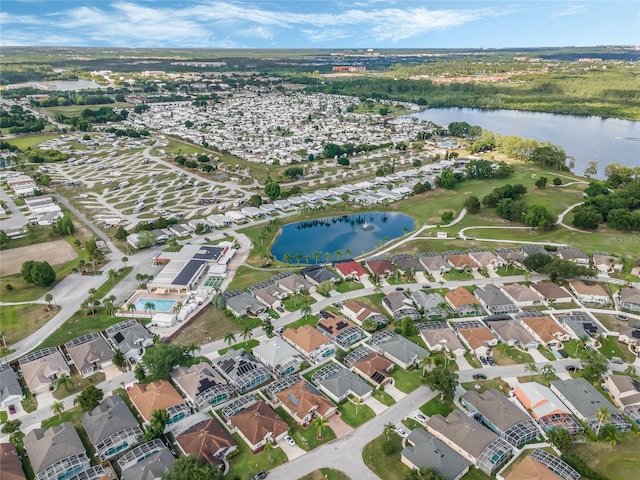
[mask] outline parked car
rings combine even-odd
[[[421,413],[419,413],[415,415],[415,419],[421,423],[424,424],[428,421],[427,417],[423,414]]]
[[[474,374],[473,377],[474,380],[485,380],[487,379],[486,375],[485,375],[481,373],[476,373],[478,374]]]
[[[488,358],[487,356],[487,361],[490,366],[496,366],[496,363],[493,357],[489,356]]]
[[[619,320],[623,321],[627,321],[628,319],[628,315],[622,313],[618,313],[617,315],[616,313],[616,318]]]
[[[295,446],[296,444],[295,440],[289,435],[285,435],[284,438],[285,442],[289,445],[291,446]]]
[[[624,363],[622,359],[619,357],[612,357],[610,361],[615,364],[622,364]]]
[[[8,406],[8,410],[9,414],[14,414],[16,413],[16,409],[15,405],[12,404]]]
[[[267,476],[267,472],[261,471],[253,476],[252,479],[253,480],[264,480]]]
[[[425,289],[429,289],[433,288],[429,285],[422,285],[422,287],[420,288]]]
[[[568,365],[564,368],[569,372],[574,372],[578,370],[582,370],[582,365]]]
[[[402,287],[396,287],[395,290],[398,291],[404,291],[404,288]]]
[[[404,429],[400,427],[396,427],[395,432],[403,438],[407,438],[408,437],[408,433]]]
[[[486,357],[482,356],[478,357],[483,365],[488,365],[488,362]]]

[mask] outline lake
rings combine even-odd
[[[77,91],[89,89],[107,88],[107,87],[91,80],[80,79],[78,80],[68,80],[41,82],[37,81],[14,84],[9,85],[11,88],[30,87],[52,91]]]
[[[632,167],[640,167],[640,122],[617,119],[608,119],[592,116],[579,116],[510,110],[486,110],[470,108],[433,108],[411,115],[444,126],[455,121],[463,121],[503,135],[509,135],[533,139],[540,142],[546,141],[562,147],[568,156],[572,156],[575,160],[574,174],[582,174],[590,161],[597,161],[599,165],[599,178],[603,177],[604,168],[611,163],[618,163]]]
[[[305,262],[304,255],[310,255],[310,263],[315,263],[314,252],[320,252],[320,261],[326,261],[325,253],[329,252],[331,261],[337,259],[335,253],[340,250],[342,259],[352,256],[358,256],[373,250],[383,243],[399,237],[413,230],[415,225],[413,218],[405,214],[397,213],[368,212],[361,214],[338,216],[298,222],[283,226],[270,251],[278,261],[283,261],[284,254],[288,253],[291,257],[290,263],[296,262],[295,257],[298,253],[302,255],[301,262]],[[351,254],[346,254],[349,249]]]

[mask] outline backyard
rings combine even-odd
[[[1,324],[5,342],[9,345],[13,344],[27,336],[38,329],[58,313],[58,308],[48,309],[47,304],[21,304],[19,305],[6,305],[2,306],[2,319]]]
[[[596,442],[589,440],[584,444],[577,444],[568,452],[577,455],[585,461],[591,468],[604,475],[611,480],[626,480],[640,478],[640,459],[637,454],[640,450],[640,437],[634,432],[629,432],[621,435],[621,440],[614,447],[605,442]]]

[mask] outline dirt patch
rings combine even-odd
[[[75,259],[77,255],[74,249],[67,241],[61,239],[44,243],[0,251],[0,276],[5,276],[19,273],[23,263],[28,260],[39,261],[46,261],[53,265],[59,265]]]

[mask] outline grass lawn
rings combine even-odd
[[[0,424],[3,424],[7,422],[8,418],[8,412],[3,410],[4,411],[0,411]]]
[[[286,310],[290,312],[296,311],[302,309],[304,306],[309,305],[316,303],[316,299],[309,295],[296,295],[295,297],[291,295],[284,300],[283,305]]]
[[[95,298],[101,299],[104,297],[133,270],[133,267],[125,267],[127,268],[122,268],[116,271],[116,276],[112,279],[108,280],[96,290]]]
[[[41,428],[48,428],[54,426],[60,425],[61,423],[68,422],[74,423],[79,422],[80,417],[84,412],[78,407],[74,407],[70,409],[63,412],[59,415],[55,415],[41,422]]]
[[[329,468],[323,468],[319,470],[316,470],[305,476],[300,478],[299,480],[349,480],[349,477],[340,471]]]
[[[611,336],[601,337],[600,340],[602,346],[599,351],[607,358],[610,359],[613,357],[618,357],[622,359],[625,363],[633,363],[635,359],[635,355],[626,348],[626,345],[622,344],[617,341],[617,337]]]
[[[446,280],[451,281],[456,281],[471,280],[475,277],[471,274],[463,271],[459,271],[454,269],[446,272],[442,275]]]
[[[59,310],[55,308],[49,311],[46,304],[23,304],[19,305],[3,305],[1,318],[2,332],[8,345],[11,345],[24,338],[48,322]]]
[[[501,276],[512,276],[517,275],[522,276],[529,272],[525,270],[519,269],[514,266],[504,265],[506,266],[499,267],[496,271],[497,274]]]
[[[290,429],[289,433],[296,442],[299,447],[306,451],[313,450],[319,446],[335,439],[336,436],[332,429],[327,425],[323,428],[323,438],[319,441],[317,437],[318,430],[314,426],[310,425],[305,428],[300,425],[281,407],[276,409],[276,411],[285,422],[289,425]]]
[[[364,288],[363,284],[358,282],[350,281],[342,281],[337,285],[335,289],[337,291],[341,293],[345,293],[362,289]]]
[[[21,402],[21,405],[25,411],[25,412],[30,413],[36,411],[38,407],[38,403],[36,398],[26,387],[23,381],[19,380],[25,397]]]
[[[550,375],[547,377],[541,374],[536,375],[524,375],[517,378],[520,383],[534,382],[548,387],[550,386],[550,382],[558,379],[557,375]]]
[[[421,412],[428,416],[439,414],[445,417],[454,410],[454,406],[450,402],[440,403],[439,395],[432,399],[420,407]]]
[[[612,314],[594,313],[594,316],[609,330],[613,332],[620,332],[628,323],[628,321],[623,321],[619,320],[616,316]]]
[[[575,358],[580,343],[578,340],[572,339],[568,341],[563,343],[563,348],[567,354],[571,357]]]
[[[375,389],[373,392],[373,397],[378,401],[384,405],[387,406],[391,406],[396,403],[392,396],[385,392],[384,390],[380,389]]]
[[[486,474],[485,473],[474,466],[471,466],[469,472],[463,476],[461,480],[490,480],[494,477],[492,477]]]
[[[375,417],[375,414],[371,408],[363,403],[357,406],[357,414],[356,411],[356,405],[348,400],[338,405],[341,416],[341,419],[346,423],[352,427],[355,428],[365,423]]]
[[[83,378],[77,373],[72,374],[71,379],[73,383],[68,389],[65,386],[61,385],[53,392],[53,397],[58,400],[60,400],[74,394],[79,393],[85,388],[90,385],[97,385],[105,380],[105,375],[101,371],[89,377]]]
[[[224,355],[230,349],[236,350],[240,350],[244,349],[250,354],[254,348],[259,345],[259,341],[254,339],[250,339],[230,346],[222,349],[218,350],[218,355]]]
[[[421,375],[421,371],[417,369],[413,370],[405,370],[399,367],[395,367],[391,374],[394,379],[394,386],[404,393],[409,393],[416,389],[422,385]]]
[[[399,435],[392,433],[387,436],[383,433],[365,446],[362,452],[362,458],[367,467],[375,473],[380,478],[386,480],[404,480],[410,472],[409,468],[400,461],[400,453],[402,449],[402,440]],[[391,445],[388,447],[384,446],[387,442]]]
[[[474,390],[479,393],[483,393],[488,390],[496,390],[500,391],[506,395],[511,388],[507,383],[500,379],[492,379],[469,382],[460,384],[461,386],[467,390]]]
[[[318,320],[318,317],[314,315],[310,315],[302,317],[301,318],[287,325],[287,327],[291,328],[296,329],[304,325],[309,325],[315,328],[317,324]]]
[[[244,266],[240,266],[235,275],[227,290],[238,289],[245,289],[257,283],[270,280],[279,271],[271,270],[254,269]]]
[[[259,453],[254,454],[244,441],[236,434],[233,437],[238,446],[237,452],[240,452],[229,459],[230,469],[225,478],[232,480],[238,479],[243,480],[252,478],[255,474],[261,471],[267,471],[286,462],[287,458],[281,448],[274,448],[270,454],[271,458],[271,462],[269,462],[269,454],[263,451]]]
[[[587,462],[589,466],[598,472],[604,475],[611,480],[624,480],[640,478],[640,457],[637,455],[640,450],[640,436],[632,432],[621,434],[621,440],[617,445],[612,446],[605,442],[594,442],[589,440],[584,444],[575,445],[568,453],[577,455]]]
[[[236,318],[227,311],[222,311],[212,306],[210,306],[203,311],[176,335],[171,341],[186,346],[192,344],[201,345],[217,339],[223,338],[226,332],[231,332],[235,334],[237,339],[241,339],[239,334],[247,324],[253,330],[261,325],[261,321],[256,318],[246,317]]]
[[[470,365],[474,368],[481,368],[481,364],[474,355],[471,354],[467,352],[464,355],[464,357],[469,364]]]
[[[522,364],[535,363],[531,355],[527,353],[522,351],[515,347],[510,347],[504,351],[497,348],[492,349],[494,358],[499,366],[505,365]]]
[[[58,138],[60,134],[43,134],[39,135],[33,135],[16,138],[9,139],[5,140],[12,145],[13,145],[24,151],[29,148],[34,147],[46,141],[51,139]]]

